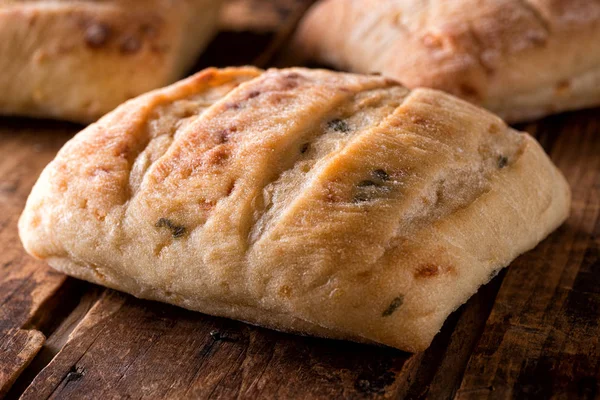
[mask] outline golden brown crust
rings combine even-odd
[[[87,123],[93,121],[125,101],[147,91],[174,82],[190,67],[213,33],[220,0],[183,0],[174,5],[172,0],[64,1],[26,1],[8,2],[4,0],[0,2],[0,89],[4,95],[0,97],[0,114],[55,118]]]
[[[517,255],[533,247],[567,217],[570,192],[564,179],[532,137],[511,130],[497,116],[438,91],[419,89],[411,92],[387,78],[298,68],[262,71],[250,68],[205,71],[179,83],[132,100],[77,135],[46,168],[32,192],[19,224],[26,251],[66,273],[143,297],[169,302],[183,307],[281,329],[331,337],[381,343],[414,352],[426,348],[448,315]]]
[[[421,2],[417,0],[322,0],[306,17],[297,34],[293,51],[314,59],[356,72],[379,72],[396,78],[409,87],[429,87],[440,89],[485,106],[511,122],[529,119],[560,111],[600,104],[600,55],[597,45],[600,41],[600,2],[596,0],[470,0]]]

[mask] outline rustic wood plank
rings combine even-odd
[[[326,396],[337,394],[345,386],[338,383],[356,377],[359,365],[367,363],[365,355],[379,353],[382,359],[366,368],[378,381],[372,390],[383,391],[389,383],[385,374],[390,365],[404,364],[407,355],[392,350],[339,342],[297,337],[253,327],[238,322],[210,317],[166,305],[137,300],[126,295],[111,291],[101,300],[73,333],[73,338],[25,392],[23,398],[76,398],[86,393],[95,393],[99,397],[124,396],[166,398],[205,398],[211,395],[223,398],[239,396],[252,399],[256,393],[266,391],[284,398],[292,390],[303,389],[301,393],[314,390]]]
[[[516,260],[508,271],[481,339],[471,358],[457,397],[461,399],[500,398],[548,398],[552,395],[561,398],[597,398],[600,394],[600,136],[600,110],[590,110],[551,118],[538,125],[536,133],[554,161],[565,174],[573,190],[572,214],[566,224],[535,249]]]
[[[485,287],[449,319],[429,350],[421,354],[412,355],[388,348],[285,334],[229,320],[207,316],[167,305],[139,300],[124,294],[108,291],[78,326],[60,352],[34,380],[24,393],[23,399],[51,398],[77,398],[88,393],[94,393],[94,397],[199,398],[287,398],[292,399],[323,398],[418,398],[433,394],[438,398],[448,398],[455,391],[471,350],[481,331],[500,282],[500,278]]]
[[[52,270],[43,263],[35,260],[25,254],[21,246],[17,231],[17,221],[32,186],[41,170],[54,156],[57,151],[77,128],[72,125],[49,122],[14,119],[2,119],[0,123],[0,211],[0,243],[2,247],[0,254],[0,337],[0,371],[0,393],[5,393],[17,377],[41,348],[44,338],[43,334],[34,330],[19,330],[23,327],[34,329],[49,321],[41,317],[36,323],[30,323],[35,317],[43,314],[43,309],[49,312],[58,304],[49,302],[65,282],[66,277]]]
[[[52,299],[59,301],[66,310],[59,310],[51,308],[43,308],[42,315],[36,315],[33,319],[34,325],[41,327],[48,336],[28,367],[22,371],[8,392],[7,398],[18,398],[31,383],[35,377],[52,360],[65,344],[73,331],[96,303],[106,289],[92,284],[69,279]]]
[[[225,31],[254,32],[263,32],[267,33],[280,32],[285,25],[295,24],[300,16],[305,12],[307,6],[315,2],[317,0],[278,0],[274,1],[270,0],[228,0],[225,4],[220,19],[220,30]]]
[[[33,358],[41,348],[44,341],[44,337],[42,333],[32,330],[11,329],[4,331],[0,331],[0,354],[2,358],[2,362],[0,362],[0,382],[2,382],[2,386],[0,386],[0,398],[3,397],[22,371],[27,367]],[[4,362],[9,359],[11,362]]]
[[[0,259],[0,327],[5,327],[10,321],[11,327],[24,324],[33,314],[39,305],[65,279],[62,275],[54,272],[41,263],[34,260],[23,252],[17,232],[17,221],[32,186],[42,169],[54,156],[56,152],[75,130],[70,125],[32,121],[12,119],[0,120],[0,210],[0,242],[3,248]]]
[[[388,398],[407,393],[407,382],[413,381],[421,368],[430,362],[437,363],[438,354],[450,355],[445,349],[454,323],[447,325],[430,350],[422,354],[412,355],[388,348],[285,334],[224,319],[212,317],[163,304],[144,301],[113,291],[107,291],[71,335],[70,339],[59,353],[35,379],[23,394],[23,399],[56,398],[79,398],[90,392],[100,398],[126,397],[143,398],[283,398],[294,399],[315,398]],[[473,305],[478,309],[483,302],[476,295]],[[419,382],[427,384],[432,378],[426,377]],[[449,346],[454,352],[458,346]],[[470,323],[471,313],[466,318]]]
[[[202,55],[193,70],[197,71],[210,66],[224,67],[229,66],[252,65],[263,67],[267,67],[279,49],[291,35],[300,19],[305,12],[316,0],[231,0],[226,3],[220,24],[222,28],[215,39]]]

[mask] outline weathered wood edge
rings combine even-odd
[[[1,351],[0,398],[7,392],[14,381],[31,361],[37,352],[41,349],[48,320],[43,318],[35,318],[56,311],[57,303],[50,301],[59,291],[66,281],[66,277],[52,270],[43,263],[35,260],[25,254],[18,237],[17,222],[27,195],[41,170],[54,156],[59,147],[73,132],[73,125],[48,122],[11,119],[4,119],[0,131],[0,210],[0,243],[4,244],[0,257],[0,334],[7,343],[13,343],[15,347]],[[18,125],[20,134],[13,135]],[[61,312],[55,312],[57,319]]]
[[[4,396],[19,375],[28,365],[41,348],[44,342],[44,336],[41,332],[34,330],[11,329],[0,332],[0,352],[3,358],[14,360],[8,363],[4,362],[0,363],[0,381],[4,384],[0,388],[0,398]]]

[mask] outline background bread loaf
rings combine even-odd
[[[600,105],[600,3],[596,0],[438,0],[425,2],[418,0],[322,0],[316,4],[300,26],[290,52],[297,56],[311,59],[346,70],[364,73],[379,72],[397,79],[410,88],[429,87],[443,90],[488,108],[510,122],[529,120],[562,111]]]
[[[0,114],[53,118],[90,123],[125,101],[150,90],[169,84],[179,79],[192,65],[215,31],[220,0],[175,0],[45,1],[0,1],[0,92]]]

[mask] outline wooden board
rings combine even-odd
[[[38,122],[24,120],[4,119],[0,125],[0,313],[0,398],[41,348],[44,338],[43,333],[32,329],[45,330],[49,325],[50,315],[55,312],[60,315],[57,302],[52,300],[67,280],[65,276],[50,269],[43,263],[33,259],[24,253],[17,235],[17,221],[28,194],[40,171],[54,156],[56,152],[74,131],[74,127],[58,123],[47,123],[45,128],[41,130]]]
[[[406,398],[410,399],[483,398],[600,398],[600,110],[588,110],[553,117],[521,127],[536,136],[573,186],[573,209],[569,221],[534,250],[522,256],[450,317],[428,351],[412,355],[388,348],[289,335],[139,299],[66,277],[27,256],[19,244],[16,221],[37,175],[59,148],[82,127],[63,123],[20,119],[0,119],[0,340],[0,397],[29,399],[58,398],[292,398]],[[199,61],[196,70],[211,65],[272,64],[277,53],[312,0],[230,0],[225,13],[222,30]]]

